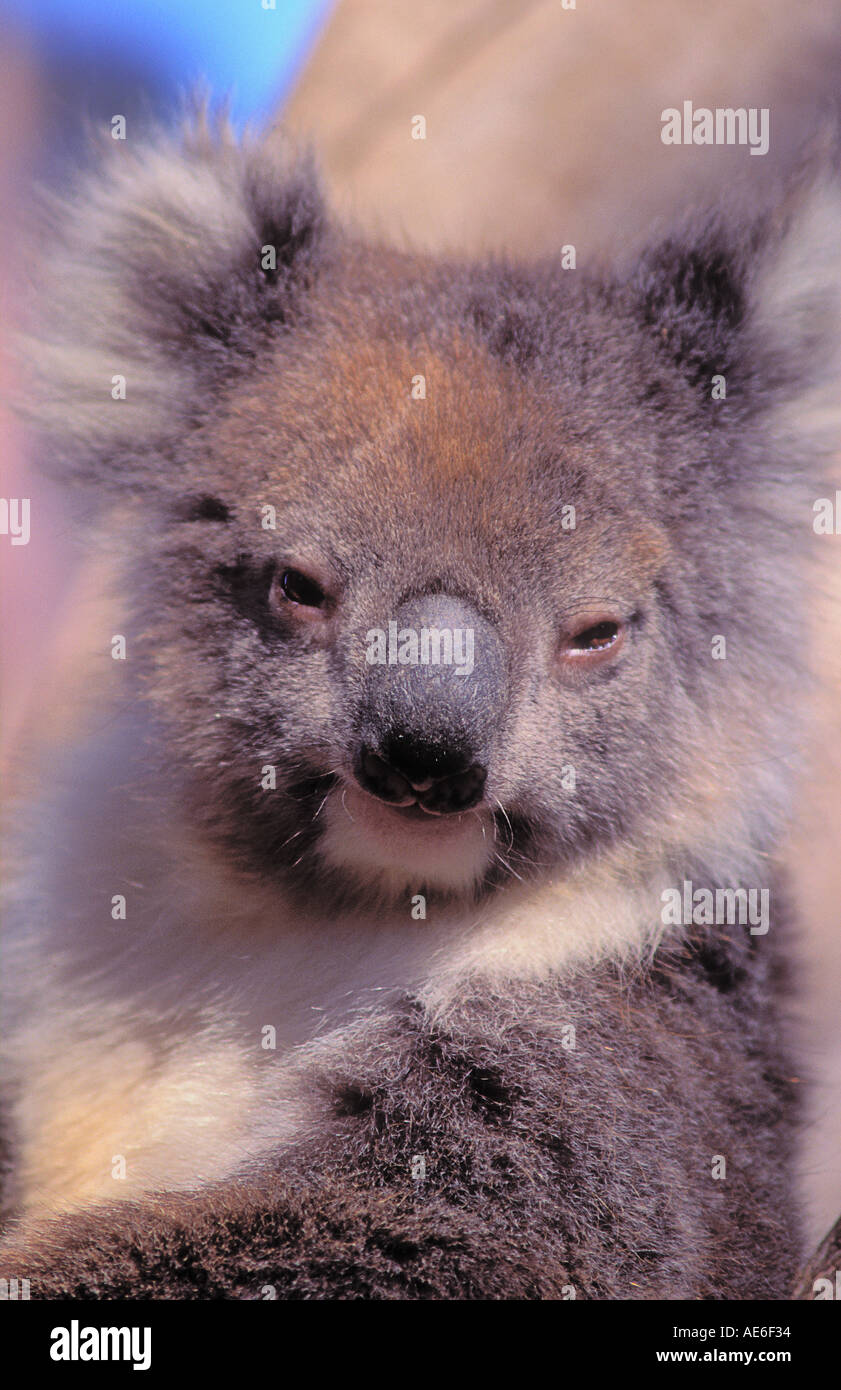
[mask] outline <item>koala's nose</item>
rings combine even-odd
[[[396,734],[387,741],[388,760],[363,745],[358,756],[355,771],[360,784],[370,793],[391,805],[408,806],[416,803],[430,814],[442,815],[463,812],[476,805],[482,799],[487,772],[485,767],[458,752],[447,750]]]
[[[366,655],[364,692],[360,716],[360,746],[355,762],[355,774],[364,789],[394,806],[418,805],[433,814],[458,813],[478,804],[484,793],[490,747],[507,704],[507,652],[496,628],[466,601],[444,594],[434,594],[408,601],[399,608],[378,642],[372,642]]]

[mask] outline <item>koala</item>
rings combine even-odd
[[[799,1108],[786,1017],[790,936],[798,924],[781,861],[809,678],[804,637],[816,547],[812,508],[839,426],[839,194],[836,168],[818,160],[756,208],[726,200],[657,235],[635,260],[587,267],[433,258],[368,242],[330,214],[308,153],[204,119],[113,151],[56,217],[53,260],[28,345],[35,372],[25,400],[48,467],[87,502],[91,546],[106,547],[118,575],[75,735],[38,768],[15,814],[4,944],[6,1211],[4,1271],[30,1278],[32,1297],[375,1299],[751,1299],[788,1297],[803,1253],[794,1166]]]

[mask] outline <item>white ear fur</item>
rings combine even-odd
[[[255,351],[261,333],[282,318],[294,257],[307,262],[321,224],[320,196],[308,157],[278,145],[236,140],[225,123],[201,116],[181,134],[159,134],[136,147],[108,141],[103,159],[70,200],[48,199],[45,223],[37,232],[35,307],[22,343],[25,379],[18,408],[50,442],[46,463],[106,477],[119,453],[152,449],[175,437],[206,408],[220,379]],[[275,245],[278,273],[266,275],[261,252],[265,243]]]
[[[825,435],[828,448],[837,447],[841,433],[841,181],[823,175],[796,197],[793,208],[786,210],[784,226],[761,255],[751,290],[751,323],[757,342],[769,352],[780,404],[772,405],[777,425],[799,435],[806,431],[819,440]]]

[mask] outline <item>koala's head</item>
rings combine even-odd
[[[40,415],[55,457],[128,503],[131,569],[149,698],[157,705],[189,813],[232,860],[260,875],[347,897],[428,892],[467,897],[537,873],[565,873],[619,841],[643,855],[732,840],[766,844],[779,811],[805,638],[800,590],[822,441],[819,405],[838,338],[839,265],[832,253],[835,200],[821,180],[755,220],[709,217],[660,242],[625,272],[436,262],[366,245],[330,221],[307,161],[201,128],[183,141],[116,152],[63,226],[59,282],[38,353],[49,387]]]

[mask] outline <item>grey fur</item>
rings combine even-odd
[[[556,265],[438,263],[365,245],[329,220],[305,160],[275,156],[203,127],[186,138],[117,157],[69,215],[52,316],[35,354],[51,380],[50,402],[37,410],[59,465],[121,499],[140,702],[151,731],[126,793],[128,823],[145,794],[137,766],[160,767],[161,823],[187,824],[233,874],[356,921],[399,916],[409,894],[323,861],[318,807],[358,745],[366,714],[362,634],[420,595],[453,594],[476,608],[508,653],[506,716],[487,733],[488,790],[500,849],[469,892],[418,879],[431,910],[480,914],[516,882],[583,871],[625,848],[630,893],[657,871],[699,887],[767,884],[791,798],[790,760],[797,746],[812,506],[838,414],[838,190],[830,171],[813,172],[763,214],[727,209],[689,221],[627,271],[565,272]],[[734,928],[669,933],[657,951],[498,987],[472,979],[437,1013],[417,980],[402,1004],[363,1017],[332,1064],[307,1073],[322,1113],[316,1129],[242,1178],[192,1196],[61,1219],[11,1255],[42,1296],[257,1296],[262,1282],[290,1297],[559,1297],[570,1284],[581,1297],[777,1297],[792,1285],[800,1238],[791,1175],[794,1112],[776,1002],[784,912],[765,938]],[[629,628],[623,661],[580,684],[560,679],[551,661],[557,632],[595,603],[619,609]],[[328,639],[291,627],[267,597],[277,569],[313,552],[329,572],[337,603]],[[113,949],[112,980],[131,988],[137,941]],[[413,372],[428,372],[430,425],[408,393]],[[257,775],[265,763],[278,767],[278,795],[266,798]],[[127,402],[108,402],[106,386],[114,372],[127,375]],[[279,271],[266,277],[259,263],[265,243],[278,246]],[[581,1050],[565,1050],[558,1031],[574,1021]],[[728,1181],[709,1176],[714,1154],[728,1156]],[[60,946],[62,923],[45,923],[45,949]],[[710,659],[714,635],[727,634],[728,660]],[[727,400],[711,399],[711,376],[726,375]],[[259,526],[265,504],[277,507],[278,531]],[[660,903],[652,897],[646,914],[656,946]],[[410,1176],[417,1153],[428,1163],[421,1187]],[[566,503],[576,506],[575,530],[561,528]]]

